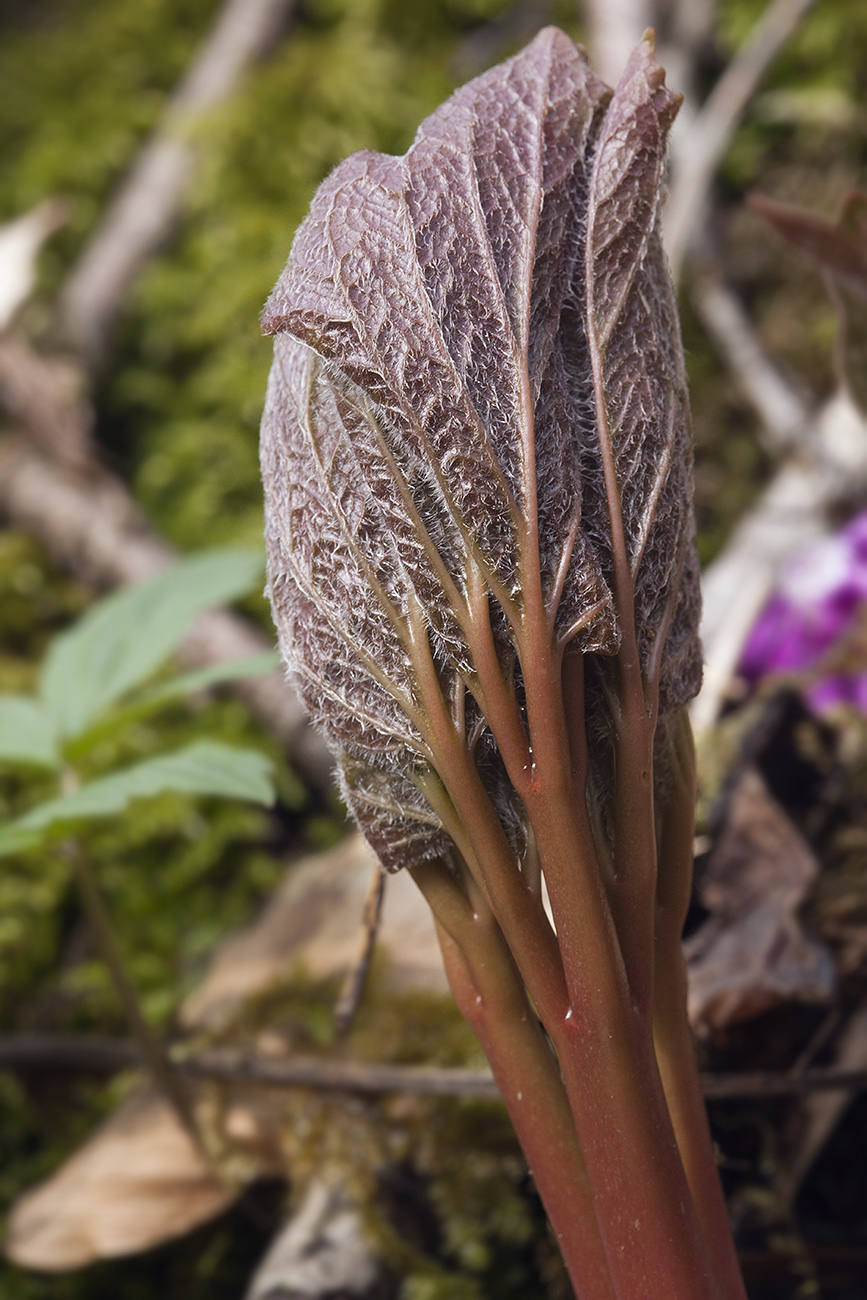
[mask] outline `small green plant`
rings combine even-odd
[[[231,748],[213,741],[198,741],[174,753],[150,759],[96,780],[82,781],[79,768],[103,741],[166,705],[194,691],[274,670],[278,656],[271,652],[154,682],[153,678],[176,649],[197,615],[207,608],[248,595],[263,565],[258,554],[237,549],[219,549],[193,555],[155,578],[123,590],[98,602],[70,629],[55,639],[44,662],[37,695],[0,694],[0,763],[48,769],[57,776],[59,794],[0,827],[0,855],[38,849],[89,819],[117,815],[134,799],[169,791],[240,798],[269,803],[273,797],[268,760],[256,752]]]
[[[271,761],[262,753],[206,739],[107,773],[88,777],[88,766],[98,749],[137,722],[195,690],[273,670],[278,657],[272,652],[153,682],[200,611],[247,595],[262,571],[262,556],[238,549],[219,549],[192,555],[155,578],[123,590],[96,603],[72,628],[55,638],[45,659],[36,695],[0,694],[0,764],[41,770],[54,777],[55,793],[0,827],[0,855],[59,853],[75,878],[88,919],[126,1015],[153,1072],[188,1127],[196,1131],[187,1099],[159,1041],[143,1014],[80,833],[92,820],[118,816],[134,801],[168,792],[247,800],[266,805],[274,801]]]

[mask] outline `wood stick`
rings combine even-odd
[[[115,195],[73,269],[60,297],[60,330],[63,337],[94,367],[104,360],[111,328],[127,297],[130,288],[143,267],[171,231],[191,183],[194,167],[193,132],[204,116],[228,98],[249,65],[270,47],[279,29],[294,9],[294,0],[226,0],[195,59],[169,101],[157,127]]]
[[[669,200],[663,214],[663,230],[672,276],[677,281],[690,242],[701,225],[710,188],[743,113],[777,55],[816,0],[771,0],[743,45],[729,63],[694,119],[688,132],[680,138],[674,158],[674,175]]]
[[[280,1087],[311,1087],[324,1090],[374,1094],[394,1093],[498,1099],[498,1091],[488,1070],[397,1065],[312,1057],[268,1058],[231,1048],[203,1049],[186,1057],[178,1046],[170,1054],[177,1070],[191,1077],[233,1083]],[[127,1040],[85,1035],[22,1034],[0,1035],[0,1070],[66,1069],[99,1074],[140,1067],[143,1063],[139,1047]],[[840,1090],[867,1091],[867,1070],[830,1067],[797,1072],[781,1071],[702,1073],[702,1091],[709,1100],[788,1097]]]

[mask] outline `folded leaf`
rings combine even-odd
[[[588,233],[585,253],[588,337],[593,370],[596,423],[583,460],[586,502],[583,522],[611,588],[617,588],[615,569],[621,556],[630,579],[616,599],[632,604],[643,665],[649,666],[660,638],[668,640],[662,652],[661,709],[667,713],[683,705],[697,690],[702,672],[697,630],[699,606],[698,569],[693,537],[691,433],[688,398],[676,306],[658,229],[658,212],[667,134],[682,98],[664,87],[664,72],[654,60],[651,41],[645,40],[631,56],[606,114],[595,157],[588,201]]]
[[[263,316],[263,328],[277,337],[261,436],[270,592],[283,653],[313,717],[342,752],[344,793],[384,861],[438,852],[444,836],[414,786],[435,763],[418,678],[420,625],[429,642],[443,698],[467,718],[464,688],[477,692],[478,590],[487,592],[487,610],[502,671],[518,700],[531,593],[542,592],[541,636],[599,656],[618,654],[626,600],[635,605],[643,663],[661,684],[663,708],[674,708],[698,688],[697,575],[692,534],[689,421],[678,325],[656,225],[666,134],[680,99],[665,90],[648,41],[638,48],[615,95],[589,71],[584,51],[549,27],[526,50],[465,86],[425,121],[404,158],[359,152],[340,165],[319,188]],[[483,764],[485,781],[515,844],[519,802],[503,798],[502,762]]]
[[[387,871],[396,871],[409,862],[417,862],[445,851],[451,842],[421,793],[404,772],[384,770],[344,752],[339,756],[338,771],[340,791],[352,815],[363,830],[369,844]]]

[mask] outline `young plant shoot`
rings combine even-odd
[[[679,326],[657,226],[667,133],[679,106],[645,38],[613,92],[590,71],[584,50],[550,27],[520,54],[466,85],[424,122],[405,157],[356,153],[322,183],[263,316],[276,347],[261,435],[271,599],[284,658],[313,717],[333,745],[345,799],[386,870],[408,869],[431,904],[452,989],[489,1059],[581,1300],[735,1300],[744,1296],[711,1146],[686,1014],[680,935],[691,883],[695,769],[684,707],[700,685],[699,584],[692,507],[690,426]]]

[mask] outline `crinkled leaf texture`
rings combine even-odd
[[[491,621],[502,664],[521,679],[510,630],[520,618],[528,576],[536,566],[552,634],[602,663],[620,647],[614,553],[627,552],[645,664],[660,666],[664,708],[677,707],[698,688],[697,579],[692,534],[689,420],[678,324],[656,225],[666,135],[680,99],[665,89],[648,41],[639,46],[614,94],[592,74],[584,51],[557,29],[547,28],[521,53],[462,88],[421,125],[412,148],[401,159],[364,151],[349,158],[325,180],[316,195],[262,319],[276,346],[261,434],[270,592],[284,657],[310,710],[340,753],[343,793],[386,867],[441,852],[448,841],[418,788],[418,777],[436,766],[419,697],[412,627],[420,610],[445,699],[458,700],[474,674],[466,592],[481,582],[490,592]],[[479,743],[486,783],[514,839],[515,799],[503,793],[504,773],[470,699],[467,743]],[[606,456],[616,469],[614,496],[606,485]]]

